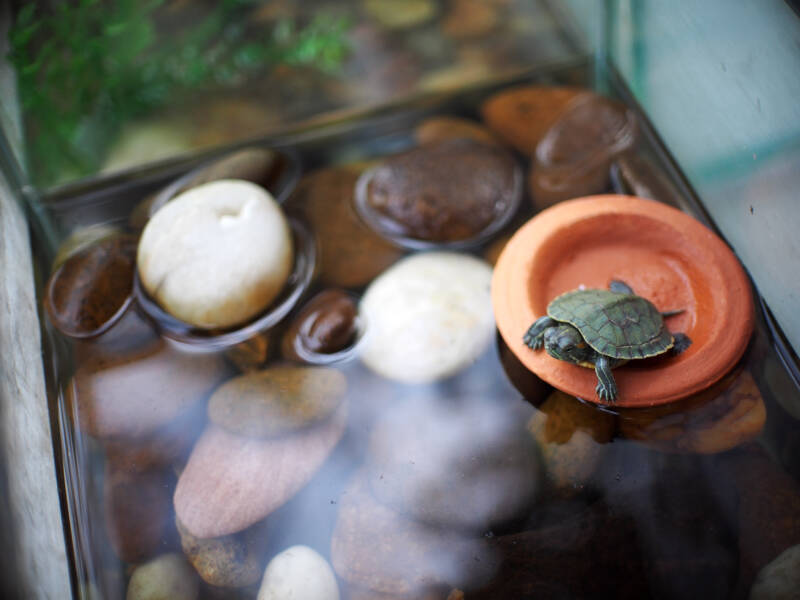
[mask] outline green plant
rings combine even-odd
[[[320,14],[302,25],[285,18],[267,32],[248,27],[245,17],[254,0],[225,0],[218,2],[190,27],[167,34],[158,30],[158,12],[165,0],[74,0],[56,2],[50,10],[37,3],[28,3],[19,10],[10,34],[10,60],[17,70],[19,94],[25,123],[28,166],[35,183],[49,185],[66,176],[82,176],[97,171],[109,145],[124,124],[201,89],[235,85],[275,64],[311,65],[330,73],[339,66],[347,50],[345,39],[347,20]]]

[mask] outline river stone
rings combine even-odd
[[[159,209],[147,223],[139,240],[136,264],[143,289],[166,311],[178,319],[202,329],[226,328],[245,323],[263,311],[279,296],[290,274],[294,260],[294,246],[288,222],[281,208],[266,190],[246,180],[223,179],[203,184],[183,192]]]
[[[496,330],[490,297],[491,267],[483,261],[468,255],[439,251],[416,254],[403,259],[372,282],[361,299],[360,312],[366,323],[366,333],[360,357],[368,367],[384,377],[406,383],[426,383],[452,376],[474,362],[487,348]]]
[[[584,91],[578,88],[543,86],[525,86],[507,89],[493,95],[482,105],[481,112],[489,128],[502,139],[524,154],[529,156],[533,154],[537,144],[569,104]]]
[[[567,106],[536,146],[529,179],[529,187],[535,208],[542,209],[563,200],[604,192],[609,187],[611,163],[617,155],[633,147],[638,139],[638,124],[635,114],[622,103],[591,93],[586,93],[577,98]]]
[[[188,532],[199,538],[218,537],[240,531],[261,520],[282,505],[305,485],[324,462],[343,434],[346,420],[346,406],[343,402],[328,420],[290,435],[271,439],[248,438],[231,433],[212,423],[199,439],[178,481],[174,498],[176,514]]]
[[[327,289],[319,293],[306,304],[292,321],[282,336],[281,351],[284,358],[301,362],[310,357],[334,354],[352,346],[358,335],[357,308],[355,297],[341,290]]]
[[[296,431],[328,418],[339,405],[346,390],[346,379],[342,373],[334,369],[323,367],[281,365],[242,375],[227,381],[212,394],[208,406],[208,414],[211,422],[234,434],[255,437],[271,437]]]
[[[126,600],[195,600],[198,596],[198,585],[197,576],[181,554],[174,553],[161,555],[146,563],[136,567],[131,576],[127,589]]]
[[[205,539],[201,539],[191,535],[178,519],[176,523],[184,554],[200,576],[205,582],[218,587],[233,588],[246,587],[258,581],[263,567],[263,556],[266,545],[266,538],[262,527],[252,527],[245,531],[237,534]]]
[[[198,402],[203,400],[225,374],[225,363],[215,354],[184,354],[162,341],[156,339],[130,350],[110,352],[98,346],[96,350],[83,349],[81,362],[67,390],[67,396],[74,403],[80,427],[90,435],[101,438],[132,438],[145,437],[189,410]]]
[[[467,138],[481,143],[497,145],[499,143],[492,133],[478,123],[465,118],[444,115],[427,118],[414,128],[414,137],[418,144],[436,143],[445,140]]]
[[[796,545],[786,550],[770,563],[761,569],[750,591],[749,600],[789,600],[796,599],[800,590],[800,545]]]
[[[268,564],[256,600],[284,600],[288,599],[307,600],[339,600],[340,596],[336,578],[331,567],[325,558],[308,546],[297,545],[289,548],[276,555]]]
[[[368,477],[372,493],[383,503],[418,520],[440,526],[483,531],[518,516],[530,505],[539,486],[540,469],[536,447],[524,424],[533,410],[529,405],[493,398],[489,400],[467,397],[454,399],[419,398],[395,405],[375,427],[370,438]]]
[[[483,537],[471,537],[462,533],[434,527],[414,521],[376,501],[369,491],[369,483],[358,473],[341,496],[339,513],[331,542],[331,561],[338,575],[350,583],[381,593],[420,597],[425,590],[438,585],[479,586],[491,576],[496,565],[492,553],[488,551]]]
[[[311,225],[319,244],[319,275],[322,282],[333,286],[350,287],[360,287],[370,281],[399,258],[402,252],[368,228],[357,215],[353,206],[353,196],[358,174],[355,170],[339,167],[316,171],[304,177],[290,200],[291,206],[301,211]]]

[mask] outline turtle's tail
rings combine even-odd
[[[686,309],[675,309],[677,310],[673,310],[661,312],[662,317],[664,317],[664,318],[676,315],[683,313]]]

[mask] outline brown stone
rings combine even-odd
[[[51,322],[63,333],[72,337],[82,338],[93,337],[102,333],[118,321],[131,303],[136,251],[136,238],[128,235],[109,235],[71,254],[50,277],[46,286],[44,304]]]
[[[499,16],[496,8],[483,0],[455,0],[450,3],[450,10],[443,19],[442,28],[445,35],[455,38],[469,38],[485,36],[491,32],[498,24]]]
[[[532,156],[538,143],[572,100],[585,91],[578,88],[541,86],[524,86],[504,90],[490,97],[481,107],[483,117],[489,128],[499,137],[525,155]]]
[[[183,551],[189,561],[203,580],[210,585],[227,588],[238,588],[258,583],[263,573],[266,561],[265,549],[267,539],[263,527],[255,526],[233,535],[202,539],[193,536],[178,520],[176,523]]]
[[[401,257],[402,252],[366,227],[357,215],[353,206],[353,195],[358,174],[346,168],[329,168],[306,175],[289,201],[291,206],[300,210],[306,217],[319,242],[320,252],[318,259],[321,282],[329,285],[345,287],[359,287],[367,283]]]
[[[357,308],[355,298],[341,290],[329,289],[319,293],[306,304],[292,321],[282,338],[281,349],[282,355],[289,360],[304,361],[311,355],[331,354],[344,350],[355,342],[357,331]]]
[[[392,237],[401,237],[434,242],[454,242],[472,239],[489,229],[495,222],[504,220],[515,207],[519,197],[519,172],[513,157],[501,148],[467,139],[452,139],[425,145],[386,159],[380,166],[362,175],[357,196],[360,209],[374,228]]]
[[[334,369],[322,367],[279,365],[260,371],[248,373],[229,380],[213,393],[208,404],[208,414],[211,422],[235,434],[254,437],[272,437],[287,434],[310,426],[329,418],[340,404],[346,389],[346,379],[342,373]]]
[[[492,133],[478,123],[467,119],[453,116],[435,116],[422,121],[414,130],[414,137],[419,144],[427,144],[454,139],[471,139],[477,142],[488,144],[495,144],[499,143]]]
[[[328,420],[289,436],[270,439],[247,438],[230,433],[214,425],[209,426],[197,443],[178,481],[174,498],[176,513],[181,522],[192,535],[202,538],[217,537],[240,531],[261,520],[282,505],[306,484],[321,466],[343,434],[346,418],[346,405],[342,404]]]
[[[551,126],[537,145],[532,163],[529,184],[535,208],[542,209],[567,199],[602,193],[610,186],[610,166],[615,156],[634,146],[638,136],[638,125],[634,113],[623,104],[594,94],[584,94],[570,103]]]

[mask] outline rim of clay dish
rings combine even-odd
[[[610,279],[621,279],[631,286],[634,292],[651,300],[660,311],[683,309],[682,313],[664,320],[670,331],[687,333],[693,342],[681,355],[667,355],[640,361],[632,361],[613,370],[620,394],[616,406],[651,406],[671,402],[701,391],[720,379],[740,360],[753,330],[754,306],[749,279],[735,255],[720,238],[688,214],[660,203],[631,196],[599,195],[562,202],[536,215],[514,234],[499,257],[492,280],[492,296],[497,326],[510,349],[528,369],[558,389],[589,401],[602,404],[595,392],[596,380],[595,371],[552,358],[543,350],[532,350],[522,343],[522,336],[535,319],[546,314],[547,303],[560,294],[580,287],[607,288]]]

